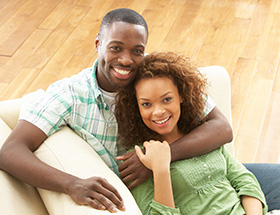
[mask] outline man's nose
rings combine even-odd
[[[133,61],[132,57],[130,53],[126,51],[125,51],[121,53],[118,59],[118,60],[122,65],[127,66],[133,63]]]

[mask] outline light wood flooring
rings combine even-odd
[[[141,13],[148,22],[150,33],[149,40],[146,51],[151,52],[156,50],[181,52],[190,57],[199,66],[220,65],[226,68],[231,78],[233,126],[234,131],[236,156],[242,162],[261,162],[280,163],[280,68],[279,64],[280,52],[280,0],[140,0],[120,0],[116,1],[106,0],[0,0],[0,100],[18,98],[28,93],[40,88],[46,89],[48,85],[57,80],[78,73],[81,69],[91,66],[96,57],[94,42],[102,17],[110,10],[121,7],[129,7]]]

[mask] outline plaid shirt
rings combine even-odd
[[[85,69],[80,73],[69,78],[66,78],[52,84],[47,90],[44,97],[43,97],[31,104],[29,108],[22,113],[20,118],[25,120],[33,124],[39,128],[48,136],[59,130],[64,126],[67,125],[73,129],[78,134],[97,152],[104,161],[114,172],[118,174],[117,164],[115,158],[118,153],[118,148],[121,149],[123,148],[117,145],[117,123],[114,115],[107,104],[105,102],[98,87],[96,79],[97,62],[96,60],[92,68]]]
[[[80,73],[69,78],[66,78],[52,84],[46,91],[45,96],[32,103],[29,107],[21,113],[20,118],[25,120],[33,124],[39,128],[48,136],[59,130],[66,125],[70,127],[88,143],[99,155],[108,166],[117,174],[119,174],[117,166],[116,156],[125,153],[124,149],[121,144],[117,144],[117,132],[118,134],[117,123],[114,114],[106,103],[98,87],[96,78],[97,62],[96,60],[93,66],[94,67],[85,69]],[[204,111],[205,117],[215,106],[215,104],[208,95]]]

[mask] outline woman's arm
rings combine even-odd
[[[162,142],[158,141],[154,141],[144,142],[144,146],[146,150],[146,154],[143,153],[139,146],[135,147],[137,155],[142,163],[148,168],[153,171],[154,181],[154,200],[159,203],[168,207],[175,208],[171,181],[170,172],[170,162],[171,158],[169,145],[166,141]]]
[[[224,156],[226,160],[227,168],[227,177],[232,187],[236,190],[237,194],[241,199],[241,203],[247,214],[266,214],[267,208],[265,197],[257,180],[255,176],[244,167],[226,148],[227,147],[222,147],[221,149]],[[257,212],[254,211],[259,211]]]
[[[241,196],[241,199],[243,207],[246,213],[246,215],[261,215],[263,214],[262,205],[261,201],[253,197],[249,196]]]

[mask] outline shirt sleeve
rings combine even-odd
[[[165,215],[181,215],[180,209],[178,208],[173,208],[167,207],[153,200],[152,201],[150,205],[151,209],[149,215],[160,215],[158,214]]]
[[[209,95],[208,95],[204,98],[205,104],[205,106],[203,112],[204,116],[206,116],[213,110],[216,105],[214,101],[213,101]]]
[[[148,215],[181,215],[180,209],[178,208],[173,208],[167,207],[155,201],[154,200],[154,186],[153,181],[152,179],[148,179],[148,180],[138,186],[131,191],[134,198],[138,206],[143,214]]]
[[[67,120],[71,114],[72,102],[71,96],[69,92],[69,88],[61,86],[60,82],[56,82],[49,87],[44,95],[32,103],[25,109],[20,113],[20,120],[25,120],[31,123],[39,128],[48,136],[49,136],[56,131],[60,130],[63,126],[67,124]]]
[[[242,165],[226,148],[227,147],[222,147],[222,152],[224,155],[226,160],[227,166],[227,177],[230,182],[232,186],[236,191],[239,197],[243,195],[254,197],[258,199],[262,202],[263,208],[263,214],[266,214],[267,210],[267,207],[264,195],[258,182],[255,176]]]

